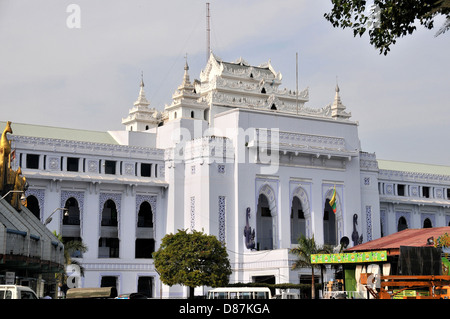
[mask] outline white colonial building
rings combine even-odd
[[[379,161],[375,155],[361,150],[357,122],[352,120],[341,100],[337,86],[328,106],[321,108],[308,107],[308,90],[296,92],[281,87],[282,75],[274,71],[270,62],[255,67],[240,59],[235,62],[226,62],[212,54],[199,79],[191,82],[187,62],[180,86],[174,92],[171,104],[160,110],[151,107],[146,97],[142,80],[138,98],[123,121],[125,131],[98,132],[13,123],[13,148],[17,150],[15,165],[20,165],[30,185],[27,192],[28,206],[43,222],[58,208],[68,208],[68,217],[59,212],[47,226],[67,239],[81,238],[89,250],[78,258],[86,270],[80,284],[85,287],[115,285],[120,293],[141,291],[153,297],[186,296],[188,289],[161,285],[150,256],[158,247],[164,235],[182,229],[196,229],[214,235],[226,244],[233,271],[229,282],[252,282],[289,283],[310,282],[310,270],[290,270],[294,257],[288,254],[300,235],[314,236],[318,242],[338,246],[344,237],[349,238],[350,246],[396,232],[403,227],[418,228],[450,225],[450,168]],[[337,211],[333,212],[328,202],[335,189],[337,196]],[[195,293],[204,293],[203,287]]]

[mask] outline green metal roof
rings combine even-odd
[[[118,144],[116,140],[107,132],[94,131],[88,130],[64,128],[29,124],[25,124],[12,122],[11,127],[13,131],[12,138],[14,135],[21,136],[44,138],[67,140],[95,143],[114,144]],[[0,129],[2,133],[6,125],[6,121],[0,121]]]
[[[415,173],[419,173],[439,175],[450,175],[450,166],[439,165],[418,163],[406,162],[386,160],[377,160],[379,169],[386,170],[399,171]]]

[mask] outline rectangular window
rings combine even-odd
[[[423,193],[423,197],[428,198],[430,198],[430,187],[428,187],[424,186],[422,189]]]
[[[141,163],[141,176],[146,177],[151,177],[151,169],[152,165],[150,164],[145,163]]]
[[[99,241],[98,254],[98,258],[119,258],[119,239],[117,238],[100,238]]]
[[[113,287],[117,289],[117,287],[118,277],[114,276],[102,276],[101,281],[100,287]]]
[[[39,169],[39,155],[35,154],[27,154],[26,157],[26,168],[33,169]]]
[[[79,168],[79,158],[69,157],[67,159],[67,171],[76,172],[78,172]]]
[[[135,258],[152,258],[152,255],[155,250],[155,244],[154,239],[136,239],[135,244]]]
[[[398,196],[405,196],[405,185],[399,184],[398,187]]]
[[[115,175],[116,173],[116,161],[106,160],[105,161],[105,174],[110,174]]]
[[[153,297],[153,281],[154,283],[153,277],[147,276],[140,276],[138,280],[138,293],[142,294],[148,297],[149,298]]]

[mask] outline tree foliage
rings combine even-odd
[[[418,23],[428,29],[433,29],[435,18],[440,15],[446,16],[446,22],[435,35],[441,34],[450,29],[450,0],[374,0],[369,7],[366,0],[331,0],[333,7],[330,13],[326,13],[324,16],[334,27],[347,28],[353,29],[354,36],[361,36],[368,32],[371,46],[372,45],[385,55],[390,51],[390,47],[395,44],[397,39],[412,33],[416,30]]]
[[[63,243],[64,247],[64,261],[65,267],[68,265],[73,264],[78,265],[80,269],[80,273],[83,277],[84,273],[84,267],[76,260],[72,259],[71,255],[75,252],[78,251],[82,253],[84,253],[88,251],[88,247],[81,241],[75,240],[64,241],[62,235],[57,233],[56,231],[53,231],[54,236],[56,237]]]
[[[330,253],[333,251],[333,247],[326,245],[319,245],[315,242],[314,235],[312,238],[308,238],[304,235],[300,235],[302,236],[298,240],[298,245],[290,250],[291,253],[297,256],[297,260],[292,264],[292,269],[307,268],[311,268],[312,274],[312,279],[311,288],[312,298],[315,299],[315,286],[314,269],[322,266],[318,264],[313,264],[311,261],[311,255],[315,254],[326,253]]]
[[[80,276],[84,276],[84,268],[81,263],[77,260],[72,258],[71,256],[74,252],[78,251],[84,253],[88,251],[88,247],[81,241],[76,240],[64,241],[62,235],[57,233],[56,231],[53,231],[54,236],[58,238],[59,241],[63,242],[64,248],[64,269],[66,269],[68,265],[78,265],[80,272]],[[55,274],[58,281],[62,284],[67,284],[67,273],[61,273]]]
[[[177,234],[168,234],[162,240],[161,247],[153,254],[155,267],[163,283],[170,286],[177,284],[187,286],[191,288],[204,285],[213,287],[224,286],[228,284],[229,276],[231,273],[231,268],[226,249],[224,245],[213,235],[207,235],[202,232],[196,231],[189,233],[185,230],[178,230]]]

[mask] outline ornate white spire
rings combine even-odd
[[[133,104],[137,106],[139,105],[146,106],[150,105],[150,104],[146,98],[145,95],[144,86],[143,75],[143,71],[141,74],[140,90],[139,95],[137,101]]]
[[[190,84],[190,80],[188,70],[189,72],[189,68],[187,60],[187,53],[185,56],[185,60],[184,73],[182,85],[183,87],[191,85]]]
[[[181,118],[204,119],[204,109],[207,108],[207,104],[199,101],[200,95],[196,91],[196,80],[191,84],[188,70],[189,72],[189,66],[187,60],[187,53],[185,57],[184,73],[182,82],[175,91],[172,95],[172,103],[165,106],[165,111],[168,116],[168,120],[180,119]]]
[[[126,125],[126,129],[129,131],[145,131],[153,128],[157,126],[161,119],[161,113],[154,108],[149,107],[150,103],[146,98],[144,88],[143,73],[141,73],[140,89],[138,99],[134,103],[134,107],[131,108],[127,117],[122,119],[122,124]]]
[[[189,68],[189,66],[187,60],[187,53],[185,56],[185,62],[183,79],[177,90],[175,92],[173,97],[178,96],[176,97],[187,95],[185,94],[191,95],[194,91],[194,86],[190,81],[189,72],[188,74]]]
[[[340,89],[337,83],[336,83],[334,103],[331,106],[331,114],[333,118],[342,118],[347,119],[351,117],[350,113],[345,112],[346,107],[343,104],[341,100],[339,92],[340,92]]]

